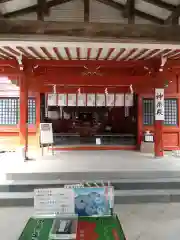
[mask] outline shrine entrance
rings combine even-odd
[[[41,122],[51,122],[53,127],[54,141],[55,146],[94,145],[117,146],[136,146],[137,142],[137,95],[128,93],[109,93],[100,94],[96,93],[86,94],[75,94],[56,94],[56,96],[52,94],[41,94],[42,101],[41,112]],[[59,100],[57,103],[53,102],[53,96],[55,100],[65,98],[68,103],[64,104]],[[80,103],[80,99],[85,101]]]

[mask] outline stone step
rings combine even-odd
[[[173,190],[180,189],[180,178],[160,178],[156,179],[123,179],[111,180],[110,182],[114,187],[117,190],[154,190],[164,190],[168,189]],[[51,188],[64,187],[64,185],[69,184],[74,184],[81,183],[80,181],[76,180],[45,180],[31,181],[33,180],[19,181],[15,181],[9,180],[7,181],[1,181],[0,186],[0,192],[31,192],[35,190],[33,189],[40,188]],[[104,184],[106,185],[109,183],[106,181],[102,182],[101,180],[98,180],[93,182],[92,186],[96,186],[95,183],[99,185],[100,186]]]
[[[126,190],[122,191],[120,190],[116,190],[115,193],[115,204],[129,204],[150,203],[162,203],[179,202],[180,200],[180,190],[130,190],[132,191]],[[11,207],[22,206],[20,207],[27,206],[33,206],[33,192],[9,192],[7,193],[0,193],[0,207]]]
[[[147,179],[176,178],[180,178],[180,171],[171,171],[161,170],[163,171],[155,170],[136,170],[128,171],[130,170],[114,171],[88,171],[88,169],[85,171],[75,171],[53,172],[40,172],[10,173],[6,173],[6,179],[9,180],[21,181],[32,180],[38,180],[36,181],[45,180],[53,180],[74,181],[76,180],[81,181],[85,180],[86,181],[94,181],[94,179],[104,180],[105,181],[110,180],[110,181],[118,179]]]

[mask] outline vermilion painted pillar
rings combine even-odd
[[[41,119],[40,114],[41,114],[40,111],[41,111],[40,107],[41,105],[40,92],[37,92],[36,95],[36,134],[37,142],[37,146],[39,146],[40,129],[40,117]]]
[[[27,159],[28,145],[28,88],[27,79],[24,74],[24,76],[20,78],[20,118],[19,127],[20,145],[21,145],[24,157],[24,159]]]
[[[162,157],[164,156],[163,141],[163,132],[164,114],[164,89],[155,89],[155,114],[154,131],[154,153],[155,157]]]
[[[154,151],[155,157],[162,157],[164,156],[163,149],[163,121],[161,120],[155,120],[154,129],[154,135],[155,139],[154,146]]]

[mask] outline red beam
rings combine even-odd
[[[49,67],[82,67],[86,65],[87,66],[93,66],[97,67],[97,65],[102,67],[109,68],[120,68],[136,66],[146,66],[150,65],[152,66],[156,60],[134,60],[124,61],[120,61],[108,60],[110,61],[102,60],[60,60],[41,60],[35,59],[37,60],[32,59],[28,59],[27,62],[27,63],[40,66]]]
[[[0,67],[6,67],[4,66],[9,67],[7,66],[13,67],[17,67],[18,65],[17,60],[13,59],[8,59],[10,60],[0,60]]]
[[[37,85],[37,84],[41,85],[46,84],[52,84],[69,85],[80,86],[78,85],[91,86],[101,85],[103,86],[112,85],[110,86],[123,85],[129,85],[135,83],[135,84],[139,84],[143,82],[152,81],[152,77],[144,76],[129,76],[125,75],[117,76],[108,77],[110,76],[104,77],[106,76],[101,77],[97,76],[73,76],[75,77],[69,76],[59,78],[59,75],[54,75],[46,73],[48,74],[44,75],[34,78],[35,79],[31,81],[31,87],[33,83],[34,84]]]
[[[56,91],[57,89],[57,93],[78,93],[78,89],[81,88],[81,93],[105,93],[105,88],[107,87],[103,86],[90,87],[84,86],[73,87],[71,86],[57,86]],[[129,86],[115,87],[109,86],[108,88],[107,86],[108,92],[109,93],[122,93],[129,92]],[[47,93],[52,93],[53,87],[51,86],[39,86],[35,85],[31,87],[32,92],[33,91],[37,91]]]

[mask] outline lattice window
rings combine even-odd
[[[17,125],[19,122],[20,117],[20,113],[19,98],[0,98],[0,125]],[[29,98],[28,103],[28,123],[31,124],[35,124],[36,122],[36,104],[35,99],[31,98]]]
[[[165,116],[164,125],[167,125],[174,126],[178,125],[178,106],[177,99],[165,99]],[[154,100],[152,99],[143,99],[143,124],[146,125],[153,125],[154,121]]]
[[[28,123],[31,124],[35,124],[36,122],[36,103],[35,99],[31,98],[29,98],[28,101]]]
[[[16,125],[18,122],[18,103],[17,98],[0,98],[0,125]]]
[[[165,99],[165,117],[164,124],[167,125],[171,125],[175,126],[178,125],[178,106],[177,99]]]
[[[154,119],[154,103],[153,99],[143,99],[143,124],[146,125],[153,125]]]

